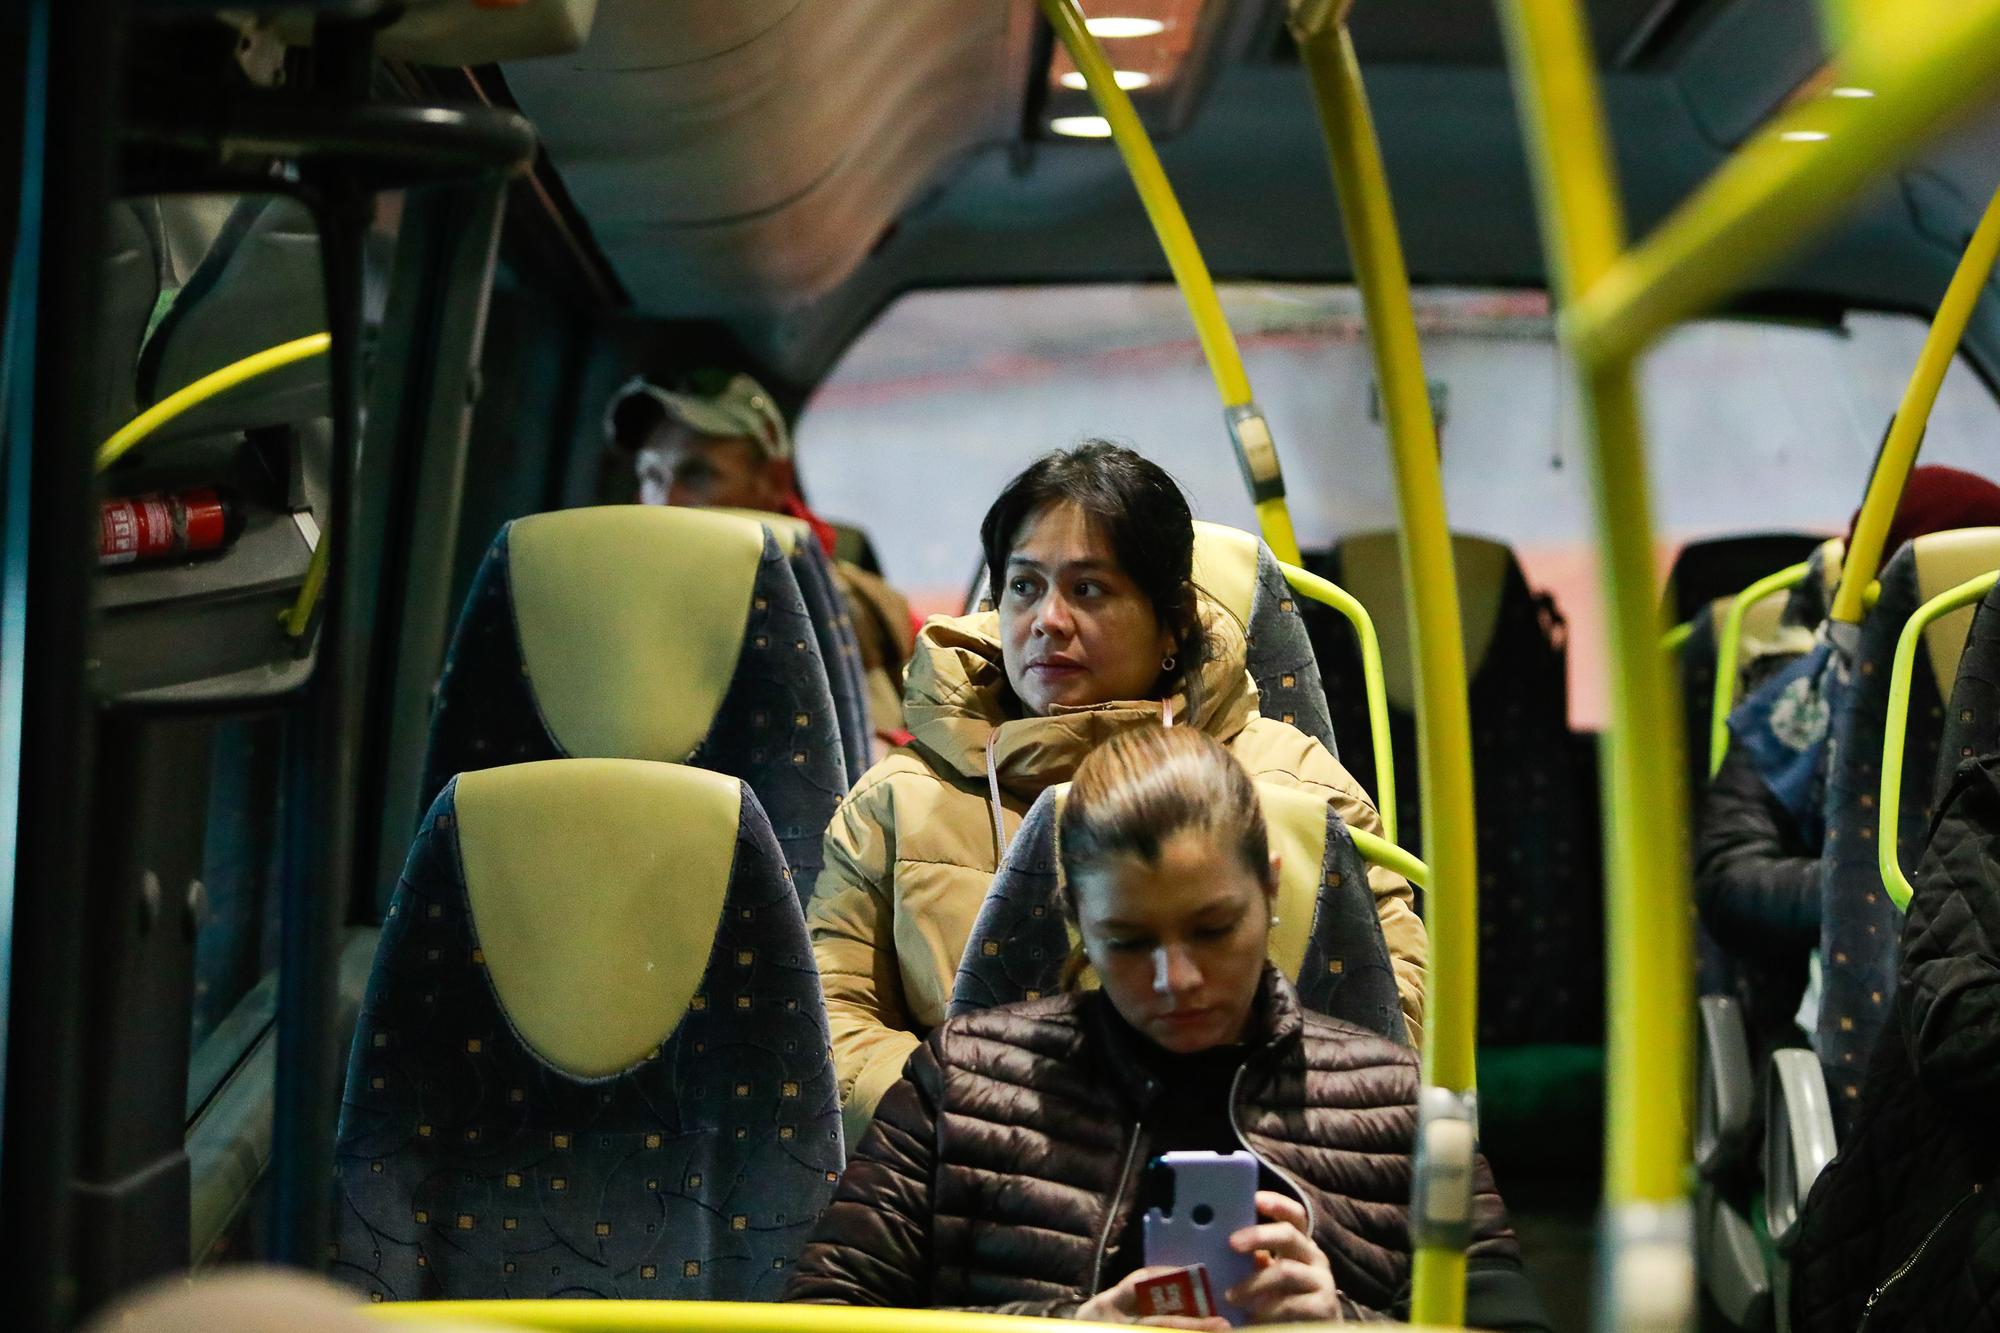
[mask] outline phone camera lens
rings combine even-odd
[[[1208,1204],[1198,1204],[1192,1209],[1191,1218],[1195,1226],[1208,1226],[1214,1219],[1214,1210]]]

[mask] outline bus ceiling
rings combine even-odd
[[[873,0],[818,7],[764,0],[722,6],[600,0],[590,41],[568,58],[512,62],[481,74],[535,120],[563,189],[643,320],[721,322],[770,376],[799,394],[822,377],[858,332],[896,293],[917,287],[1168,279],[1166,267],[1116,154],[1104,140],[1058,135],[1053,126],[1093,110],[1029,0],[922,8]],[[1111,8],[1168,25],[1154,42],[1111,40],[1114,59],[1147,82],[1132,93],[1216,276],[1347,281],[1351,269],[1337,235],[1293,220],[1334,216],[1322,158],[1305,74],[1284,28],[1285,0],[1130,0]],[[1439,284],[1545,286],[1527,170],[1490,4],[1456,0],[1419,16],[1360,0],[1352,19],[1415,280]],[[1632,227],[1643,232],[1681,200],[1750,132],[1825,74],[1814,0],[1594,0],[1588,7]],[[1901,173],[1899,186],[1863,195],[1839,233],[1746,297],[1811,305],[1926,310],[1977,216],[2000,120],[1986,115]],[[1979,322],[1967,333],[1967,353],[1983,368],[2000,368],[2000,329]]]

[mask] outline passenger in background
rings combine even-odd
[[[1754,1053],[1806,1043],[1795,1019],[1807,988],[1810,957],[1821,941],[1821,864],[1824,792],[1833,715],[1845,693],[1845,674],[1824,642],[1803,656],[1766,658],[1749,666],[1755,685],[1731,713],[1729,749],[1709,788],[1697,839],[1696,884],[1700,917],[1718,944],[1738,962],[1738,994]],[[1913,537],[1958,528],[2000,525],[2000,487],[1975,475],[1940,465],[1913,469],[1884,543],[1883,566]],[[1850,548],[1857,512],[1846,535]]]
[[[640,503],[766,511],[800,519],[810,527],[828,558],[847,603],[865,668],[870,714],[877,733],[877,757],[902,740],[902,675],[914,647],[915,622],[905,599],[876,574],[838,556],[839,532],[807,506],[800,492],[791,437],[774,400],[751,376],[737,373],[717,394],[670,393],[637,376],[615,395],[605,420],[613,440],[635,449]]]
[[[1166,471],[1127,448],[1094,442],[1043,457],[1010,482],[985,516],[980,532],[997,612],[930,620],[921,633],[905,685],[905,717],[914,739],[866,773],[837,811],[826,836],[826,863],[807,914],[826,999],[849,1141],[855,1142],[923,1036],[944,1021],[962,951],[1012,832],[1043,789],[1070,779],[1091,749],[1122,732],[1172,725],[1194,727],[1221,741],[1253,776],[1321,793],[1349,825],[1379,834],[1381,821],[1365,793],[1322,745],[1282,722],[1257,716],[1242,626],[1190,582],[1194,531],[1186,498]],[[1427,943],[1404,879],[1379,867],[1369,873],[1410,1032],[1421,1031]]]
[[[1405,1306],[1411,1262],[1408,1221],[1418,1081],[1415,1052],[1302,1008],[1290,983],[1266,959],[1278,871],[1255,790],[1243,768],[1218,742],[1194,728],[1131,727],[1114,735],[1080,763],[1056,837],[1071,923],[1102,987],[961,1016],[934,1030],[883,1100],[787,1290],[786,1300],[857,1305],[981,1309],[1002,1313],[1224,1328],[1221,1320],[1140,1320],[1135,1285],[1164,1270],[1143,1268],[1143,1213],[1150,1203],[1135,1165],[1165,1151],[1250,1151],[1260,1160],[1259,1223],[1229,1238],[1237,1253],[1264,1253],[1258,1272],[1221,1296],[1263,1323],[1381,1318]],[[1546,1326],[1484,1159],[1476,1162],[1466,1315],[1474,1327],[1533,1329]]]

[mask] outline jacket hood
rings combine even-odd
[[[1022,716],[1005,677],[997,611],[957,617],[933,617],[920,632],[904,683],[905,721],[915,747],[938,768],[984,783],[988,736],[995,736],[994,755],[1000,786],[1019,798],[1031,801],[1050,785],[1069,780],[1084,756],[1110,736],[1138,724],[1159,725],[1163,708],[1160,700],[1120,701],[1081,707],[1059,707],[1049,716]],[[1192,716],[1186,691],[1173,697],[1174,716],[1227,744],[1257,715],[1257,692],[1247,672],[1247,647],[1242,626],[1233,615],[1202,594],[1199,604],[1210,653],[1199,672]]]

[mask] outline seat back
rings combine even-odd
[[[752,510],[714,509],[709,512],[731,514],[760,523],[771,531],[791,565],[803,597],[828,674],[831,695],[838,718],[849,786],[858,780],[870,765],[873,725],[869,713],[862,656],[846,600],[837,586],[832,568],[809,524],[793,516]]]
[[[328,329],[318,223],[303,203],[282,195],[248,195],[235,204],[209,249],[146,339],[138,363],[139,402],[150,405],[208,374],[258,352]],[[188,411],[158,431],[157,440],[184,439],[326,417],[332,400],[327,358],[311,357],[251,379]]]
[[[563,757],[629,758],[688,764],[741,778],[750,786],[773,824],[802,898],[809,895],[821,864],[823,831],[848,784],[839,726],[817,640],[791,564],[768,529],[746,520],[697,510],[633,505],[559,511],[516,520],[502,527],[475,575],[439,680],[422,791],[427,803],[454,774],[497,765]]]
[[[1934,809],[1935,782],[1944,730],[1943,682],[1954,680],[1975,607],[1939,619],[1924,631],[1913,676],[1903,755],[1903,788],[1897,829],[1878,829],[1878,805],[1890,675],[1898,640],[1907,621],[1922,603],[1980,572],[2000,568],[2000,528],[1974,528],[1916,537],[1892,558],[1881,574],[1879,599],[1861,624],[1850,693],[1832,723],[1832,746],[1826,783],[1821,928],[1822,998],[1815,1041],[1832,1097],[1835,1121],[1844,1132],[1860,1095],[1864,1070],[1894,995],[1902,917],[1882,885],[1877,838],[1893,837],[1906,876],[1919,862]]]
[[[775,1300],[831,1192],[844,1155],[827,1024],[801,909],[758,801],[740,781],[698,769],[628,760],[568,760],[489,769],[458,776],[441,792],[420,829],[386,917],[350,1055],[339,1132],[333,1274],[381,1299],[594,1297]]]
[[[1240,530],[1207,522],[1196,522],[1192,579],[1243,624],[1247,642],[1247,668],[1258,691],[1260,714],[1288,723],[1318,740],[1338,758],[1335,733],[1312,642],[1296,598],[1270,549],[1258,537]]]
[[[1808,573],[1793,589],[1771,592],[1746,611],[1737,659],[1739,678],[1757,673],[1759,660],[1810,648],[1810,633],[1825,617],[1845,544],[1838,537],[1820,542],[1806,558]],[[1736,593],[1717,596],[1685,618],[1691,627],[1678,653],[1683,706],[1685,770],[1687,774],[1691,840],[1696,836],[1709,785],[1709,758],[1713,721],[1715,677],[1722,626]],[[1731,995],[1735,970],[1726,953],[1696,922],[1697,986],[1700,995]],[[1758,568],[1748,561],[1751,553],[1778,560],[1794,551],[1784,538],[1760,536],[1748,539],[1748,548],[1727,546],[1729,576],[1744,576],[1743,588],[1782,567]],[[1705,566],[1695,571],[1703,587],[1715,586]],[[1682,561],[1677,561],[1675,578],[1680,578]]]
[[[92,370],[88,443],[94,448],[137,413],[137,365],[141,344],[160,292],[160,261],[140,214],[141,204],[121,199],[109,209],[98,310],[98,347]]]
[[[1460,599],[1471,717],[1480,881],[1480,1044],[1595,1043],[1601,1034],[1603,940],[1596,788],[1590,753],[1570,732],[1567,711],[1565,628],[1552,602],[1533,593],[1510,548],[1487,539],[1455,533],[1452,539]],[[1411,639],[1394,533],[1347,537],[1333,550],[1307,553],[1306,565],[1359,597],[1374,618],[1383,654],[1398,786],[1399,842],[1414,850],[1423,847]],[[1358,644],[1347,621],[1316,605],[1304,609],[1337,732],[1350,737],[1366,734],[1365,699]],[[1354,744],[1343,761],[1369,791],[1377,785],[1371,753]]]
[[[1395,981],[1362,860],[1338,815],[1323,801],[1296,790],[1259,783],[1258,792],[1273,848],[1281,857],[1279,894],[1269,948],[1271,960],[1293,980],[1306,1008],[1338,1018],[1398,1042],[1408,1042]],[[956,977],[950,1012],[955,1015],[1042,996],[1061,989],[1073,946],[1055,846],[1056,827],[1068,784],[1058,784],[1039,796],[1014,837],[975,922]]]
[[[1961,762],[2000,750],[2000,584],[1980,602],[1966,639],[1946,709],[1934,790],[1936,803],[1943,800]]]
[[[1673,601],[1668,612],[1670,621],[1676,624],[1696,616],[1717,599],[1730,597],[1766,575],[1809,558],[1824,544],[1824,537],[1804,532],[1775,531],[1733,535],[1690,542],[1681,547],[1669,572],[1668,584]]]

